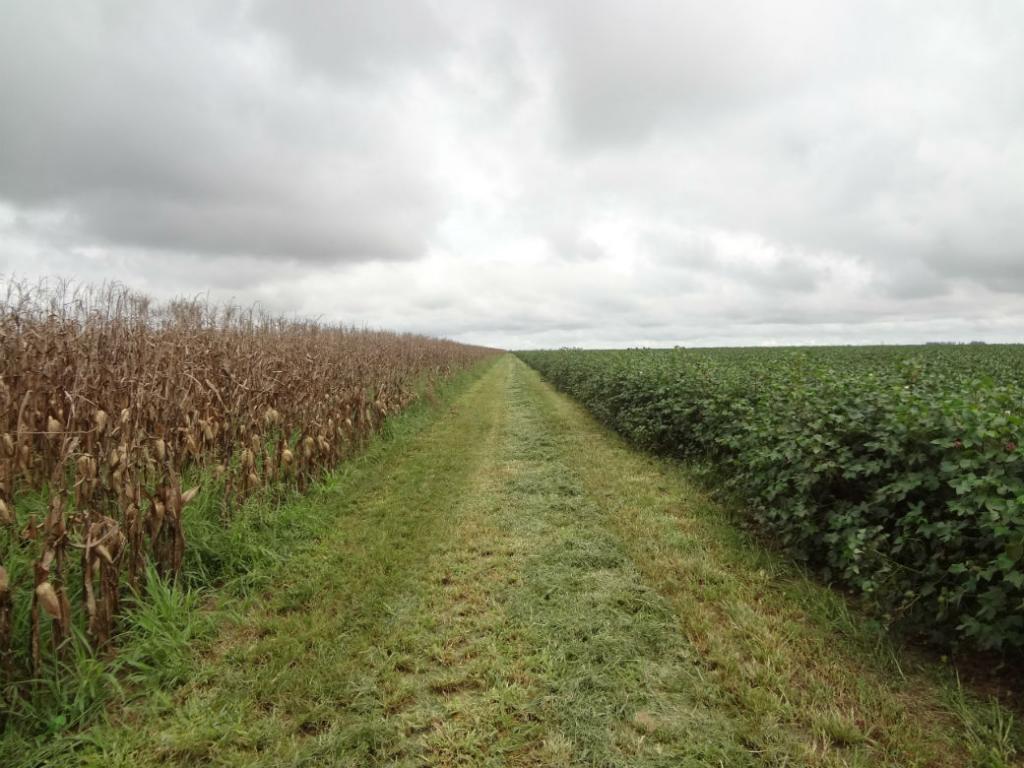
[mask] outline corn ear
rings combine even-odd
[[[61,613],[60,602],[52,583],[48,581],[44,581],[37,586],[35,591],[38,602],[46,613],[54,619],[60,619]]]

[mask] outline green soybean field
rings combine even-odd
[[[750,521],[825,577],[866,597],[884,621],[898,623],[934,642],[987,650],[1024,648],[1024,375],[1024,346],[930,345],[915,347],[873,347],[529,352],[520,356],[554,384],[580,401],[600,420],[640,447],[703,463],[704,469],[750,504],[745,511]]]

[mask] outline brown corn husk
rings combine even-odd
[[[100,544],[95,547],[98,556],[107,563],[113,565],[113,557],[110,552],[106,545]]]
[[[40,605],[47,614],[53,619],[60,620],[62,613],[60,600],[54,587],[51,582],[46,581],[39,584],[35,590],[37,599]]]

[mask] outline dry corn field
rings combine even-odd
[[[172,580],[181,570],[187,543],[182,524],[183,509],[201,493],[214,497],[225,520],[249,496],[262,489],[301,491],[358,450],[386,417],[405,408],[424,386],[474,363],[493,351],[430,338],[285,320],[191,300],[159,305],[117,286],[91,289],[52,284],[29,286],[9,283],[0,303],[0,646],[6,698],[20,694],[11,681],[38,678],[68,655],[76,637],[107,654],[123,600],[142,587],[147,567]]]

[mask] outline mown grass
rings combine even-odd
[[[270,520],[258,538],[268,553],[244,578],[220,590],[214,605],[186,611],[211,623],[189,653],[168,665],[184,674],[158,682],[142,670],[132,703],[115,706],[104,724],[60,736],[28,758],[9,753],[13,765],[47,765],[462,766],[1009,766],[1017,759],[1021,732],[1003,708],[977,700],[945,672],[905,654],[848,608],[844,600],[746,539],[677,465],[634,452],[513,358],[506,357],[444,407],[444,419],[421,413],[391,443],[381,442],[297,510],[294,531],[286,518]]]

